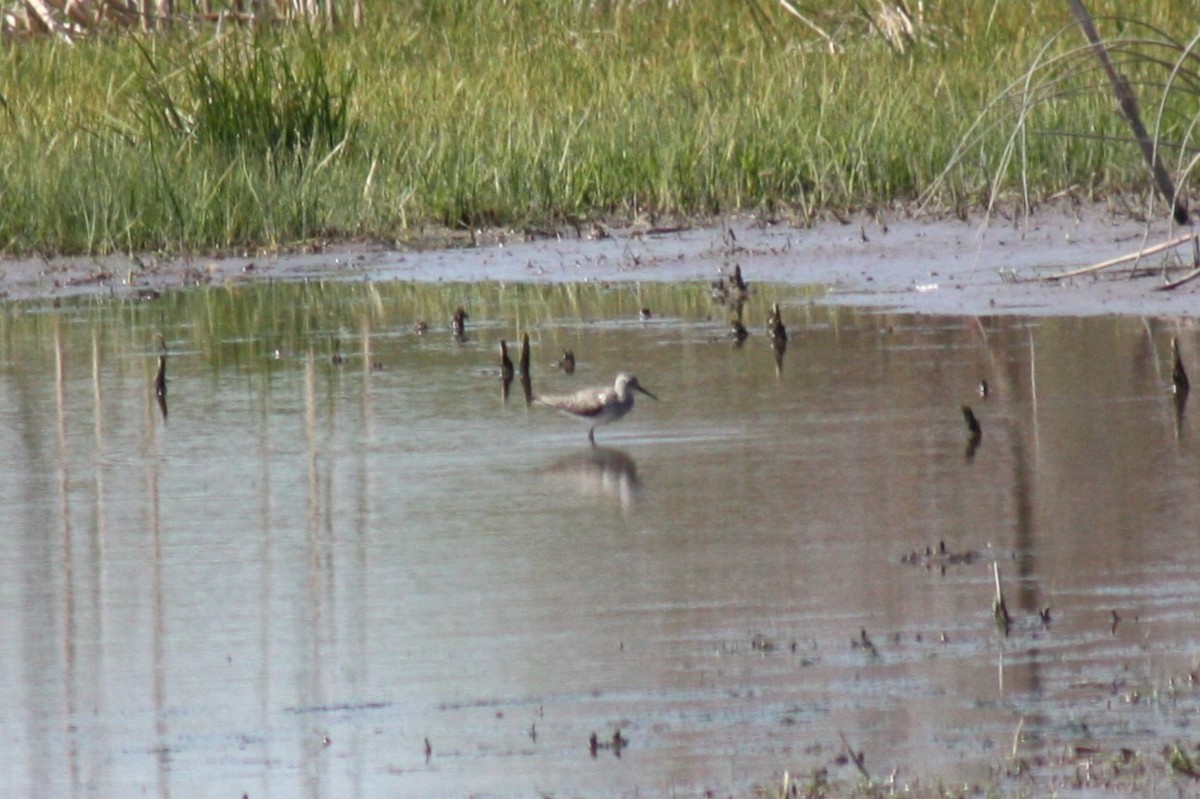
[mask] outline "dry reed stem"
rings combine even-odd
[[[1127,78],[1119,73],[1081,0],[1068,0],[1068,4],[1080,27],[1107,76],[1120,105],[1122,114],[1134,135],[1152,173],[1156,184],[1163,196],[1172,206],[1174,219],[1179,224],[1188,224],[1189,218],[1186,200],[1180,196],[1171,177],[1159,157],[1156,140],[1151,138],[1141,119],[1135,94]]]
[[[1046,281],[1055,281],[1100,271],[1106,268],[1142,258],[1195,240],[1200,234],[1189,233],[1159,244],[1088,266],[1066,272],[1045,276],[1040,279]]]

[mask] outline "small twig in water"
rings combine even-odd
[[[1165,242],[1088,266],[1066,272],[1043,276],[1042,281],[1056,281],[1091,273],[1161,252],[1189,242],[1196,242],[1197,234],[1189,233]]]
[[[876,658],[880,657],[878,651],[864,628],[860,630],[860,637],[859,641],[861,645],[872,657]]]
[[[1171,769],[1176,773],[1196,779],[1200,781],[1200,772],[1183,747],[1177,743],[1173,745],[1171,753],[1168,758],[1168,763]]]
[[[1002,627],[1005,636],[1008,635],[1011,622],[1011,618],[1007,609],[1002,589],[998,562],[993,561],[993,567],[994,579],[996,592],[993,607],[993,614],[998,625]]]
[[[850,745],[848,740],[843,732],[839,731],[839,735],[845,747],[848,757],[862,775],[869,783],[873,780],[865,767],[865,753],[861,752],[856,752]]]
[[[1193,269],[1181,277],[1175,280],[1164,283],[1154,287],[1153,291],[1168,291],[1173,290],[1183,285],[1200,276],[1200,266]]]

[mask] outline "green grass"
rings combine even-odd
[[[709,216],[743,210],[774,214],[802,224],[821,212],[921,201],[938,210],[979,207],[997,196],[1039,199],[1069,189],[1086,198],[1146,188],[1146,171],[1062,3],[937,4],[902,50],[880,36],[851,2],[818,18],[838,49],[768,3],[690,0],[677,6],[615,4],[610,12],[589,11],[590,4],[518,0],[503,6],[478,0],[428,1],[369,8],[365,29],[316,34],[300,26],[258,31],[206,28],[148,37],[129,32],[103,34],[70,46],[49,38],[6,46],[0,61],[0,252],[188,251],[283,246],[319,237],[409,238],[427,226],[552,225],[579,218],[628,220],[666,215]],[[1156,0],[1138,6],[1139,19],[1159,30],[1101,19],[1101,32],[1111,37],[1193,36],[1196,22],[1180,4]],[[1144,91],[1143,110],[1156,111],[1167,73],[1146,52],[1173,60],[1179,51],[1129,48],[1122,63]],[[1174,143],[1170,167],[1187,173],[1195,111],[1166,114],[1161,136]],[[1119,11],[1115,3],[1093,2],[1095,15]],[[1196,105],[1177,80],[1170,96]]]

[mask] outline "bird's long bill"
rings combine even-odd
[[[658,400],[657,396],[652,393],[639,385],[637,385],[632,387],[636,389],[636,390],[648,396],[653,399]]]

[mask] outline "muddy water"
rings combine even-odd
[[[759,287],[745,313],[754,335],[737,349],[705,288],[426,286],[396,283],[268,286],[172,293],[154,302],[7,306],[0,320],[0,530],[0,782],[9,796],[656,796],[740,793],[816,767],[853,779],[842,756],[848,741],[875,779],[987,781],[998,763],[1048,769],[1089,748],[1156,754],[1165,743],[1194,739],[1197,602],[1200,420],[1169,395],[1168,340],[1179,334],[1185,355],[1200,352],[1196,331],[1133,318],[1047,319],[917,317],[813,305],[802,289]],[[595,450],[576,421],[501,394],[495,342],[531,335],[535,391],[562,392],[633,370],[660,401],[641,398],[629,418],[598,430]],[[767,344],[762,322],[777,299],[792,336],[780,369]],[[167,350],[167,417],[153,397],[158,333]],[[1006,637],[992,619],[996,562],[1013,622]],[[445,321],[459,303],[470,309],[467,341],[454,341]],[[984,431],[970,453],[960,405],[971,405]],[[551,367],[566,347],[579,357],[573,376]],[[942,541],[951,557],[925,556]]]

